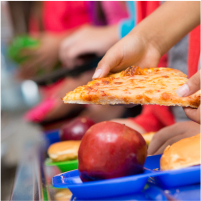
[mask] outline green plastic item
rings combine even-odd
[[[27,60],[31,59],[31,56],[22,56],[21,53],[23,49],[36,49],[40,47],[40,41],[27,35],[22,35],[24,36],[18,36],[12,40],[12,41],[8,47],[7,53],[9,58],[15,62],[20,66],[20,64],[21,64]],[[47,70],[43,68],[40,66],[35,66],[37,67],[36,76],[41,76],[47,74]],[[57,70],[59,69],[61,65],[59,61],[58,61],[56,65],[53,67],[52,71]]]
[[[57,166],[60,170],[61,172],[65,172],[73,170],[78,169],[78,160],[73,160],[58,162],[54,162],[49,158],[48,157],[45,161],[45,165],[48,166]]]
[[[28,57],[27,56],[23,56],[21,55],[21,51],[24,49],[28,49],[32,48],[36,49],[38,48],[40,44],[39,40],[36,39],[26,35],[22,36],[19,36],[13,39],[13,40],[9,46],[8,47],[8,56],[14,61],[19,64],[20,64],[28,59]]]

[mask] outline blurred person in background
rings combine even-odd
[[[90,10],[90,15],[93,22],[89,25],[85,25],[80,28],[68,37],[64,39],[61,45],[59,53],[60,54],[60,58],[65,67],[65,68],[72,69],[79,65],[83,64],[83,60],[80,59],[80,55],[90,54],[94,54],[97,56],[103,56],[107,50],[121,38],[125,36],[135,25],[135,6],[133,2],[128,2],[104,1],[99,2],[88,2]],[[122,106],[114,107],[107,105],[108,106],[93,105],[89,105],[86,110],[81,113],[81,115],[87,116],[97,121],[109,120],[116,117],[125,116],[126,110]],[[67,88],[63,88],[64,93],[68,92]],[[88,81],[92,80],[90,77]]]
[[[135,12],[134,3],[132,2],[128,2],[118,1],[120,2],[112,1],[102,1],[100,2],[89,2],[91,10],[90,14],[93,20],[92,24],[83,26],[79,29],[73,34],[62,41],[60,49],[60,58],[62,62],[66,68],[73,68],[83,62],[79,59],[79,55],[90,53],[96,54],[98,56],[103,56],[108,49],[113,45],[121,38],[127,34],[135,25],[134,12]],[[125,25],[129,23],[130,26],[128,30],[125,30]]]
[[[88,7],[88,13],[90,17],[89,23],[77,29],[73,29],[73,33],[65,32],[66,28],[64,26],[64,33],[67,34],[64,44],[67,39],[70,43],[74,44],[70,47],[75,47],[75,49],[79,49],[81,46],[81,42],[87,42],[83,44],[87,46],[85,47],[89,47],[93,44],[94,47],[98,48],[100,53],[93,49],[90,51],[82,51],[77,54],[77,59],[75,62],[69,59],[68,63],[64,62],[66,68],[72,69],[72,68],[82,64],[83,60],[80,60],[80,55],[92,54],[96,54],[97,56],[101,56],[118,40],[121,33],[123,29],[123,24],[127,23],[127,20],[129,16],[129,12],[126,6],[124,1],[116,0],[107,1],[103,0],[101,1],[85,1]],[[64,116],[70,112],[74,108],[78,108],[83,106],[79,105],[64,105],[60,98],[64,96],[67,92],[75,88],[80,85],[86,84],[87,81],[91,80],[91,77],[94,71],[90,71],[73,78],[67,78],[61,83],[54,87],[49,87],[48,93],[45,93],[48,98],[40,104],[27,113],[25,117],[28,120],[39,122],[44,121],[50,121]],[[124,116],[125,112],[125,108],[121,107],[115,108],[111,106],[87,106],[85,110],[81,115],[84,115],[92,118],[96,121],[110,120],[110,119],[119,117]],[[56,53],[58,43],[62,37],[63,39],[64,34],[60,34],[59,40],[55,40],[53,43],[54,51],[52,49],[52,52]],[[44,40],[48,39],[47,43],[48,48],[50,48],[48,45],[54,37],[48,35],[48,37],[44,35],[45,39]],[[30,63],[26,62],[27,67],[25,69],[35,68],[33,67],[37,64],[34,61],[34,66]],[[49,15],[51,13],[50,8],[56,10],[56,5],[49,7]],[[41,61],[45,57],[40,57],[41,59],[38,58],[36,62]],[[134,21],[130,22],[135,26],[134,25]],[[51,27],[54,25],[50,23]],[[59,24],[58,19],[56,22]],[[52,55],[52,60],[54,57]],[[79,42],[77,42],[78,38]],[[75,44],[75,40],[77,43]]]
[[[29,50],[25,49],[22,54],[27,56],[31,56],[29,60],[25,61],[22,65],[22,69],[25,76],[33,76],[37,65],[50,71],[59,61],[58,54],[58,50],[62,39],[68,36],[79,27],[84,24],[89,24],[90,22],[88,11],[87,3],[83,1],[74,2],[70,1],[46,1],[40,2],[34,2],[31,11],[29,23],[29,35],[40,40],[40,44],[39,48],[33,50]]]
[[[66,1],[46,1],[40,2],[32,2],[32,5],[30,11],[28,23],[28,31],[30,36],[39,40],[40,44],[38,48],[26,49],[22,50],[21,54],[29,58],[24,61],[18,69],[19,73],[19,77],[23,79],[31,79],[34,77],[36,77],[38,68],[45,69],[45,73],[51,72],[56,65],[59,65],[58,51],[60,44],[61,40],[65,37],[71,34],[78,28],[82,25],[90,23],[90,18],[88,13],[88,9],[87,2],[82,1],[76,2]],[[42,102],[31,110],[25,115],[25,119],[37,122],[53,120],[63,116],[67,113],[76,108],[80,108],[83,106],[70,105],[72,106],[63,106],[62,101],[59,99],[64,95],[59,92],[63,86],[68,85],[67,89],[71,90],[77,86],[84,83],[88,80],[87,76],[82,77],[84,78],[74,80],[70,78],[60,80],[50,86],[44,87],[39,87],[42,95]]]

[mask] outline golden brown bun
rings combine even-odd
[[[183,139],[175,143],[170,146],[166,147],[160,161],[160,166],[161,170],[162,170],[178,169],[201,164],[200,163],[200,134],[195,135],[195,136]]]
[[[70,190],[68,189],[59,189],[57,193],[56,191],[55,197],[54,195],[55,201],[70,201],[72,196],[72,194]]]
[[[156,132],[151,132],[143,134],[142,135],[147,144],[148,146],[151,141],[155,133]]]
[[[78,151],[80,144],[81,141],[65,141],[61,142],[55,143],[50,146],[48,150],[48,154],[51,159],[56,162],[60,161],[73,160],[78,158]]]

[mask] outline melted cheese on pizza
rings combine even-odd
[[[170,106],[178,105],[179,106],[188,106],[196,108],[199,106],[200,102],[200,91],[199,91],[192,95],[187,97],[180,97],[176,94],[176,90],[185,83],[188,81],[187,76],[181,72],[181,71],[169,68],[150,68],[142,69],[138,67],[129,67],[124,71],[115,74],[111,74],[104,78],[96,79],[88,83],[87,85],[78,87],[73,91],[67,93],[63,100],[66,103],[94,104],[154,104]]]

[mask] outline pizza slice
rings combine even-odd
[[[87,84],[88,85],[81,86],[70,92],[63,98],[64,103],[92,104],[100,104],[102,105],[109,104],[113,105],[118,104],[154,104],[168,106],[180,106],[196,108],[199,106],[200,102],[201,90],[188,97],[180,97],[176,94],[176,90],[181,86],[188,80],[186,75],[180,71],[175,69],[167,68],[146,68],[142,69],[138,67],[131,66],[125,70],[119,73],[111,74],[104,78],[95,79]]]

